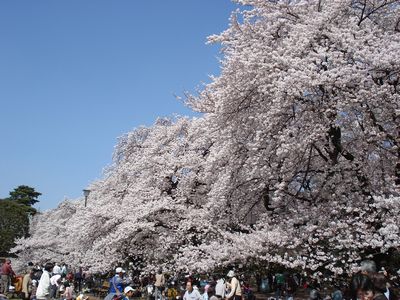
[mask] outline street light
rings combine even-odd
[[[86,189],[84,189],[83,192],[85,199],[84,207],[85,206],[86,208],[87,204],[87,199],[90,193],[90,190]]]

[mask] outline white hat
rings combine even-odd
[[[230,270],[227,275],[227,277],[234,277],[235,275],[234,271],[232,270]]]
[[[124,271],[121,267],[117,267],[115,271],[117,273],[125,273],[125,269]]]
[[[133,291],[134,292],[135,291],[132,287],[128,286],[126,287],[125,287],[124,292],[126,295],[129,291]]]

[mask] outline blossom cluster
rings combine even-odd
[[[160,119],[151,127],[137,129],[121,137],[115,149],[113,164],[107,168],[103,179],[93,182],[87,208],[81,202],[64,201],[57,209],[37,216],[32,224],[31,237],[19,240],[15,251],[22,260],[60,259],[71,264],[82,264],[96,271],[107,271],[111,266],[130,261],[138,269],[145,271],[161,265],[168,269],[206,271],[234,264],[249,266],[260,264],[275,264],[317,273],[324,270],[338,276],[352,271],[359,260],[372,253],[384,253],[399,247],[400,177],[400,84],[400,7],[390,1],[374,0],[362,2],[348,0],[328,1],[276,1],[242,0],[237,2],[246,5],[245,9],[233,13],[229,27],[222,34],[210,36],[209,42],[222,44],[221,75],[213,77],[198,95],[188,95],[186,101],[189,107],[204,114],[197,118]]]

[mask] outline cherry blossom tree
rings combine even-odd
[[[136,267],[154,269],[160,264],[173,265],[173,256],[184,242],[191,244],[196,242],[194,227],[186,219],[201,225],[201,215],[196,210],[188,218],[187,210],[200,205],[203,198],[195,197],[197,184],[193,174],[203,159],[203,150],[190,147],[190,141],[193,137],[187,133],[202,120],[190,120],[186,118],[180,118],[175,122],[160,118],[153,127],[137,129],[120,138],[115,150],[114,162],[107,170],[103,179],[95,182],[89,187],[91,191],[87,207],[74,207],[74,211],[69,213],[72,204],[68,202],[54,210],[44,214],[34,222],[39,225],[32,226],[32,238],[19,241],[19,246],[14,250],[24,258],[30,256],[31,252],[37,251],[37,260],[41,257],[52,260],[54,256],[47,254],[47,248],[57,249],[57,255],[64,254],[63,260],[72,264],[89,266],[92,271],[107,271],[114,265],[132,261],[137,263]],[[59,222],[54,229],[52,224],[61,216],[68,216],[67,222]],[[62,242],[64,239],[71,242],[67,244]],[[53,230],[61,226],[64,230]]]
[[[57,208],[52,210],[35,215],[30,225],[30,231],[31,237],[27,238],[23,238],[17,241],[17,245],[13,250],[18,253],[19,260],[23,262],[22,265],[26,265],[27,262],[34,262],[42,264],[48,261],[60,262],[61,260],[67,262],[68,255],[73,251],[74,243],[71,235],[74,234],[69,230],[70,226],[70,218],[76,214],[79,210],[81,205],[78,201],[63,201]]]
[[[197,119],[178,118],[174,120],[160,119],[151,127],[137,129],[121,137],[115,149],[113,162],[102,179],[93,183],[87,208],[69,202],[35,220],[31,237],[20,241],[16,249],[21,258],[36,251],[39,257],[52,257],[47,248],[56,244],[66,258],[90,267],[95,271],[105,271],[118,264],[133,260],[140,270],[150,270],[162,265],[171,270],[196,270],[207,271],[234,264],[254,265],[271,263],[315,272],[328,271],[335,276],[350,272],[362,258],[399,248],[400,124],[399,78],[400,66],[400,1],[378,0],[360,1],[240,0],[244,10],[234,12],[227,30],[208,39],[212,43],[220,43],[222,47],[221,74],[212,79],[198,95],[187,95],[187,104],[204,115]],[[68,237],[74,239],[74,245],[63,245],[49,222],[68,215],[68,222],[58,222]]]
[[[222,72],[196,97],[188,97],[188,102],[194,109],[207,114],[210,131],[219,137],[212,146],[205,175],[213,182],[208,197],[210,204],[224,203],[222,212],[228,229],[239,227],[254,210],[259,217],[254,234],[258,232],[267,245],[275,246],[276,242],[263,234],[277,228],[289,233],[283,247],[266,247],[260,242],[260,247],[268,251],[279,248],[277,262],[289,264],[300,256],[303,266],[315,269],[323,266],[338,273],[342,272],[339,266],[359,259],[368,248],[384,252],[386,240],[376,231],[385,227],[382,208],[376,204],[376,197],[398,196],[399,187],[399,61],[399,2],[394,1],[237,1],[254,8],[232,16],[230,27],[222,34],[210,37],[210,42],[222,43],[224,56]],[[221,210],[215,209],[215,215],[221,216]],[[398,198],[391,198],[398,206]],[[333,250],[337,245],[342,251]],[[339,229],[343,236],[337,236]]]

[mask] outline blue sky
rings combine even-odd
[[[7,197],[9,192],[19,185],[30,185],[43,194],[37,207],[41,210],[54,208],[65,198],[73,199],[82,196],[82,190],[91,182],[101,177],[103,168],[110,164],[114,146],[119,136],[141,125],[151,126],[158,116],[192,115],[191,111],[174,98],[174,94],[182,95],[184,91],[194,92],[202,82],[208,82],[208,75],[219,73],[218,46],[205,45],[207,36],[224,30],[228,27],[230,13],[236,8],[230,0],[116,0],[20,1],[0,1],[0,140],[0,198]]]

